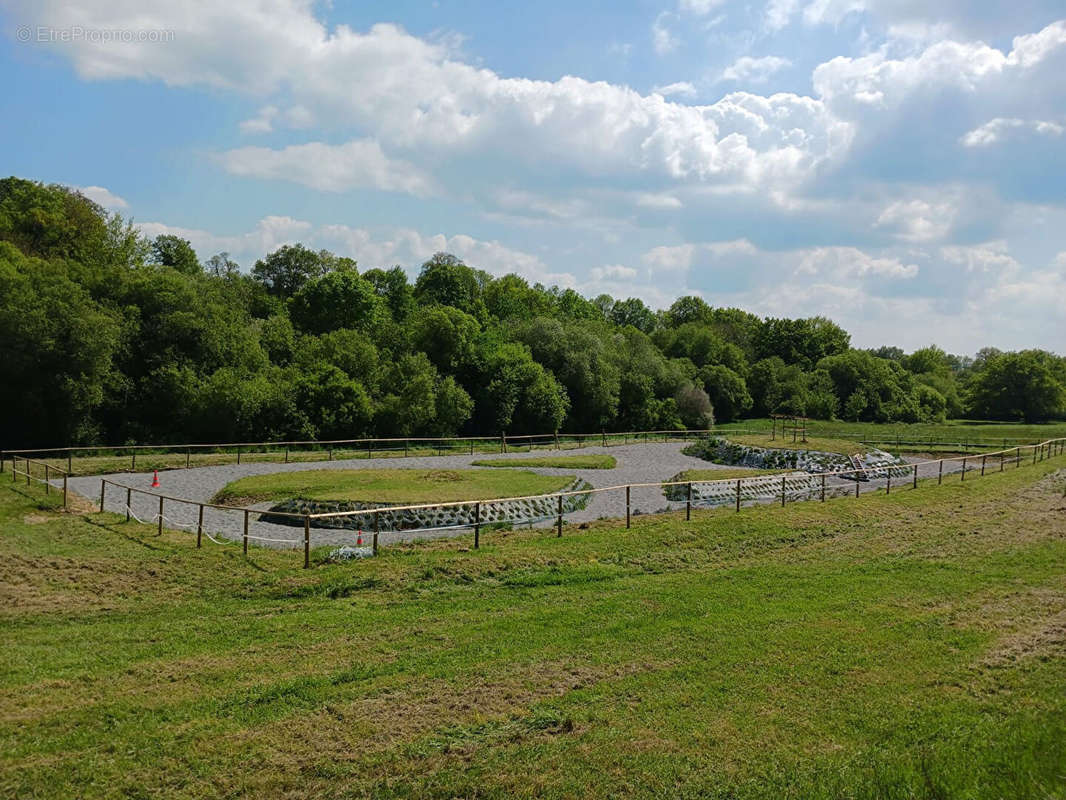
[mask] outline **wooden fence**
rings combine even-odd
[[[311,565],[311,530],[314,521],[359,518],[367,520],[374,554],[378,551],[381,515],[399,512],[471,507],[475,510],[473,522],[452,527],[473,530],[475,548],[480,547],[482,523],[481,510],[492,504],[537,500],[555,500],[557,511],[554,517],[556,536],[562,536],[564,518],[563,499],[612,492],[624,492],[626,528],[631,527],[633,489],[684,487],[686,521],[691,519],[694,486],[716,485],[735,494],[735,511],[740,512],[745,496],[745,487],[758,486],[758,491],[748,493],[749,504],[780,500],[782,507],[789,501],[789,479],[797,477],[793,474],[780,476],[780,491],[766,492],[765,487],[776,482],[777,476],[639,483],[526,496],[371,508],[361,510],[318,513],[267,512],[245,507],[205,503],[164,495],[102,478],[100,486],[100,511],[105,511],[108,486],[125,492],[126,521],[131,518],[133,493],[157,498],[159,508],[151,520],[138,520],[145,523],[156,522],[160,536],[164,526],[166,501],[198,508],[196,531],[197,547],[201,547],[204,534],[217,542],[204,528],[204,509],[214,509],[243,516],[242,550],[247,554],[250,540],[302,545],[305,569]],[[829,480],[833,479],[848,486],[854,482],[854,496],[859,497],[862,482],[870,483],[878,491],[877,481],[883,480],[886,494],[902,488],[918,489],[920,467],[935,468],[936,485],[942,484],[945,477],[945,464],[958,468],[961,482],[974,474],[984,476],[991,470],[1003,472],[1009,464],[1017,467],[1030,460],[1034,464],[1064,453],[1066,437],[1027,445],[1021,445],[993,452],[936,459],[910,464],[860,468],[812,474],[818,481],[792,493],[793,501],[818,498],[825,503],[829,494],[852,496],[850,490],[841,493],[841,483],[829,487]],[[303,539],[276,540],[250,533],[251,515],[291,518],[302,522]]]

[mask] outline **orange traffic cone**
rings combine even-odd
[[[158,470],[153,470],[153,481],[151,485],[152,488],[160,488],[160,483],[158,477]]]
[[[357,546],[363,546],[363,541],[362,534],[361,530],[359,530],[357,540]]]

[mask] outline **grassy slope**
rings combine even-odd
[[[688,481],[699,481],[744,478],[794,472],[794,470],[786,469],[756,469],[737,467],[735,468],[707,469],[692,469],[683,471],[671,478],[671,482]]]
[[[227,502],[236,499],[255,501],[284,500],[296,497],[320,500],[367,500],[384,502],[425,503],[498,498],[549,493],[563,488],[573,480],[573,476],[547,476],[525,471],[514,472],[486,470],[357,469],[353,470],[314,470],[278,473],[243,478],[229,484],[215,496],[217,502]]]
[[[484,537],[482,550],[464,553],[465,540],[391,549],[372,562],[300,569],[293,553],[257,552],[245,563],[236,547],[193,549],[189,536],[121,522],[117,515],[63,516],[37,510],[34,491],[0,484],[0,796],[83,797],[359,796],[914,797],[1062,797],[1066,756],[1066,549],[1060,484],[1037,483],[1062,457],[1048,463],[912,492],[744,511],[636,518],[632,531],[607,523],[555,537],[538,531]]]
[[[478,460],[471,463],[476,466],[491,467],[532,467],[555,468],[594,469],[613,469],[616,465],[616,459],[609,455],[571,455],[569,456],[548,456],[519,459],[494,459]]]

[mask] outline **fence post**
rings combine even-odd
[[[375,511],[374,516],[374,526],[372,552],[376,556],[378,552],[380,525],[380,511]]]
[[[310,564],[310,559],[309,555],[310,551],[310,517],[305,514],[304,523],[304,569],[309,568]]]
[[[965,456],[962,461],[962,470],[961,481],[964,481],[965,479],[967,463],[967,459]]]
[[[557,509],[557,537],[562,537],[563,513],[563,498],[560,494],[557,499],[558,500]]]
[[[285,449],[285,462],[283,463],[289,463],[290,453],[290,449],[288,445],[287,445]]]
[[[328,460],[331,461],[333,460],[333,450],[331,446],[328,450]]]
[[[126,521],[129,522],[131,518],[132,489],[127,488],[126,503]]]
[[[50,494],[49,473],[49,465],[45,462],[44,467],[45,485],[46,495]]]
[[[631,505],[630,500],[631,496],[630,489],[630,485],[626,485],[626,526],[628,530],[631,526]]]
[[[63,479],[63,504],[65,509],[67,508],[68,498],[68,489],[67,487],[68,475],[64,474]]]
[[[742,479],[737,479],[736,488],[736,512],[739,512],[741,509],[741,487]]]
[[[602,442],[602,446],[606,448],[607,444],[605,430],[601,430]]]
[[[786,503],[786,478],[782,475],[782,487],[781,502],[783,508]]]
[[[131,462],[131,471],[136,472],[136,453],[135,449],[132,453]]]
[[[26,483],[29,487],[31,480],[32,464],[30,459],[26,459],[25,463],[26,467]]]
[[[981,474],[982,478],[985,474],[986,460],[987,455],[982,455],[981,468]]]
[[[917,488],[918,472],[918,466],[916,463],[913,467],[913,481],[912,488],[915,489]]]
[[[689,482],[687,488],[686,515],[686,521],[690,521],[691,517],[692,493],[692,484],[693,483]]]
[[[67,460],[67,472],[69,475],[72,471],[72,457],[70,451],[68,451]]]
[[[825,473],[822,473],[821,478],[821,502],[825,503],[826,499],[826,477]]]
[[[157,536],[161,536],[163,527],[163,515],[164,499],[161,495],[159,498],[157,533]]]
[[[100,511],[103,512],[104,510],[106,480],[101,480],[100,505]]]
[[[201,548],[202,538],[203,523],[204,505],[201,503],[198,510],[197,537],[197,549]]]
[[[17,456],[12,455],[12,482],[17,482],[17,476],[16,472],[17,468],[17,460],[16,462]]]
[[[241,447],[237,446],[236,450],[237,460],[237,464],[240,465],[241,463]]]
[[[938,486],[942,484],[943,472],[943,459],[939,460],[938,479]]]
[[[1036,446],[1033,446],[1033,464],[1037,464],[1037,450]]]
[[[855,496],[857,500],[860,495],[860,480],[856,471],[855,484]]]
[[[474,549],[478,549],[479,547],[481,511],[481,502],[475,502],[475,515],[474,538]]]
[[[501,432],[500,449],[500,453],[506,453],[506,435],[503,431]]]
[[[246,508],[243,515],[243,534],[242,538],[243,550],[243,555],[247,557],[248,549],[249,514],[249,512]]]
[[[886,470],[886,495],[890,494],[891,484],[891,467]]]
[[[1002,472],[1004,471],[1004,462],[1005,460],[1003,451],[1001,451],[999,455],[999,471]]]

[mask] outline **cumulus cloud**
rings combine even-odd
[[[1060,136],[1066,131],[1066,127],[1053,121],[1031,120],[997,117],[968,132],[960,138],[960,142],[967,147],[984,147],[999,143],[1009,136],[1011,132],[1026,130],[1045,136]]]
[[[764,83],[774,74],[791,65],[791,61],[785,58],[774,56],[767,56],[756,58],[748,56],[744,56],[739,58],[721,73],[720,80],[724,81],[758,83]]]
[[[127,201],[120,196],[101,186],[86,186],[84,187],[73,187],[83,195],[94,202],[106,209],[113,210],[127,209],[128,205]]]
[[[261,147],[245,147],[227,151],[219,155],[219,161],[229,173],[244,176],[287,180],[325,191],[337,192],[366,187],[421,196],[429,195],[433,189],[432,179],[410,163],[387,157],[377,142],[370,140],[354,140],[341,145],[330,145],[319,142],[290,146],[277,150]]]
[[[676,95],[687,96],[693,96],[697,94],[697,89],[693,83],[686,81],[681,81],[665,85],[656,87],[653,91],[665,97]]]
[[[882,211],[877,220],[876,227],[887,230],[905,241],[924,242],[942,238],[948,233],[956,213],[956,207],[951,203],[931,203],[918,199],[893,202]]]
[[[678,47],[679,40],[670,28],[671,21],[676,19],[676,15],[669,12],[661,12],[654,21],[651,28],[652,42],[653,48],[658,55],[665,55]]]

